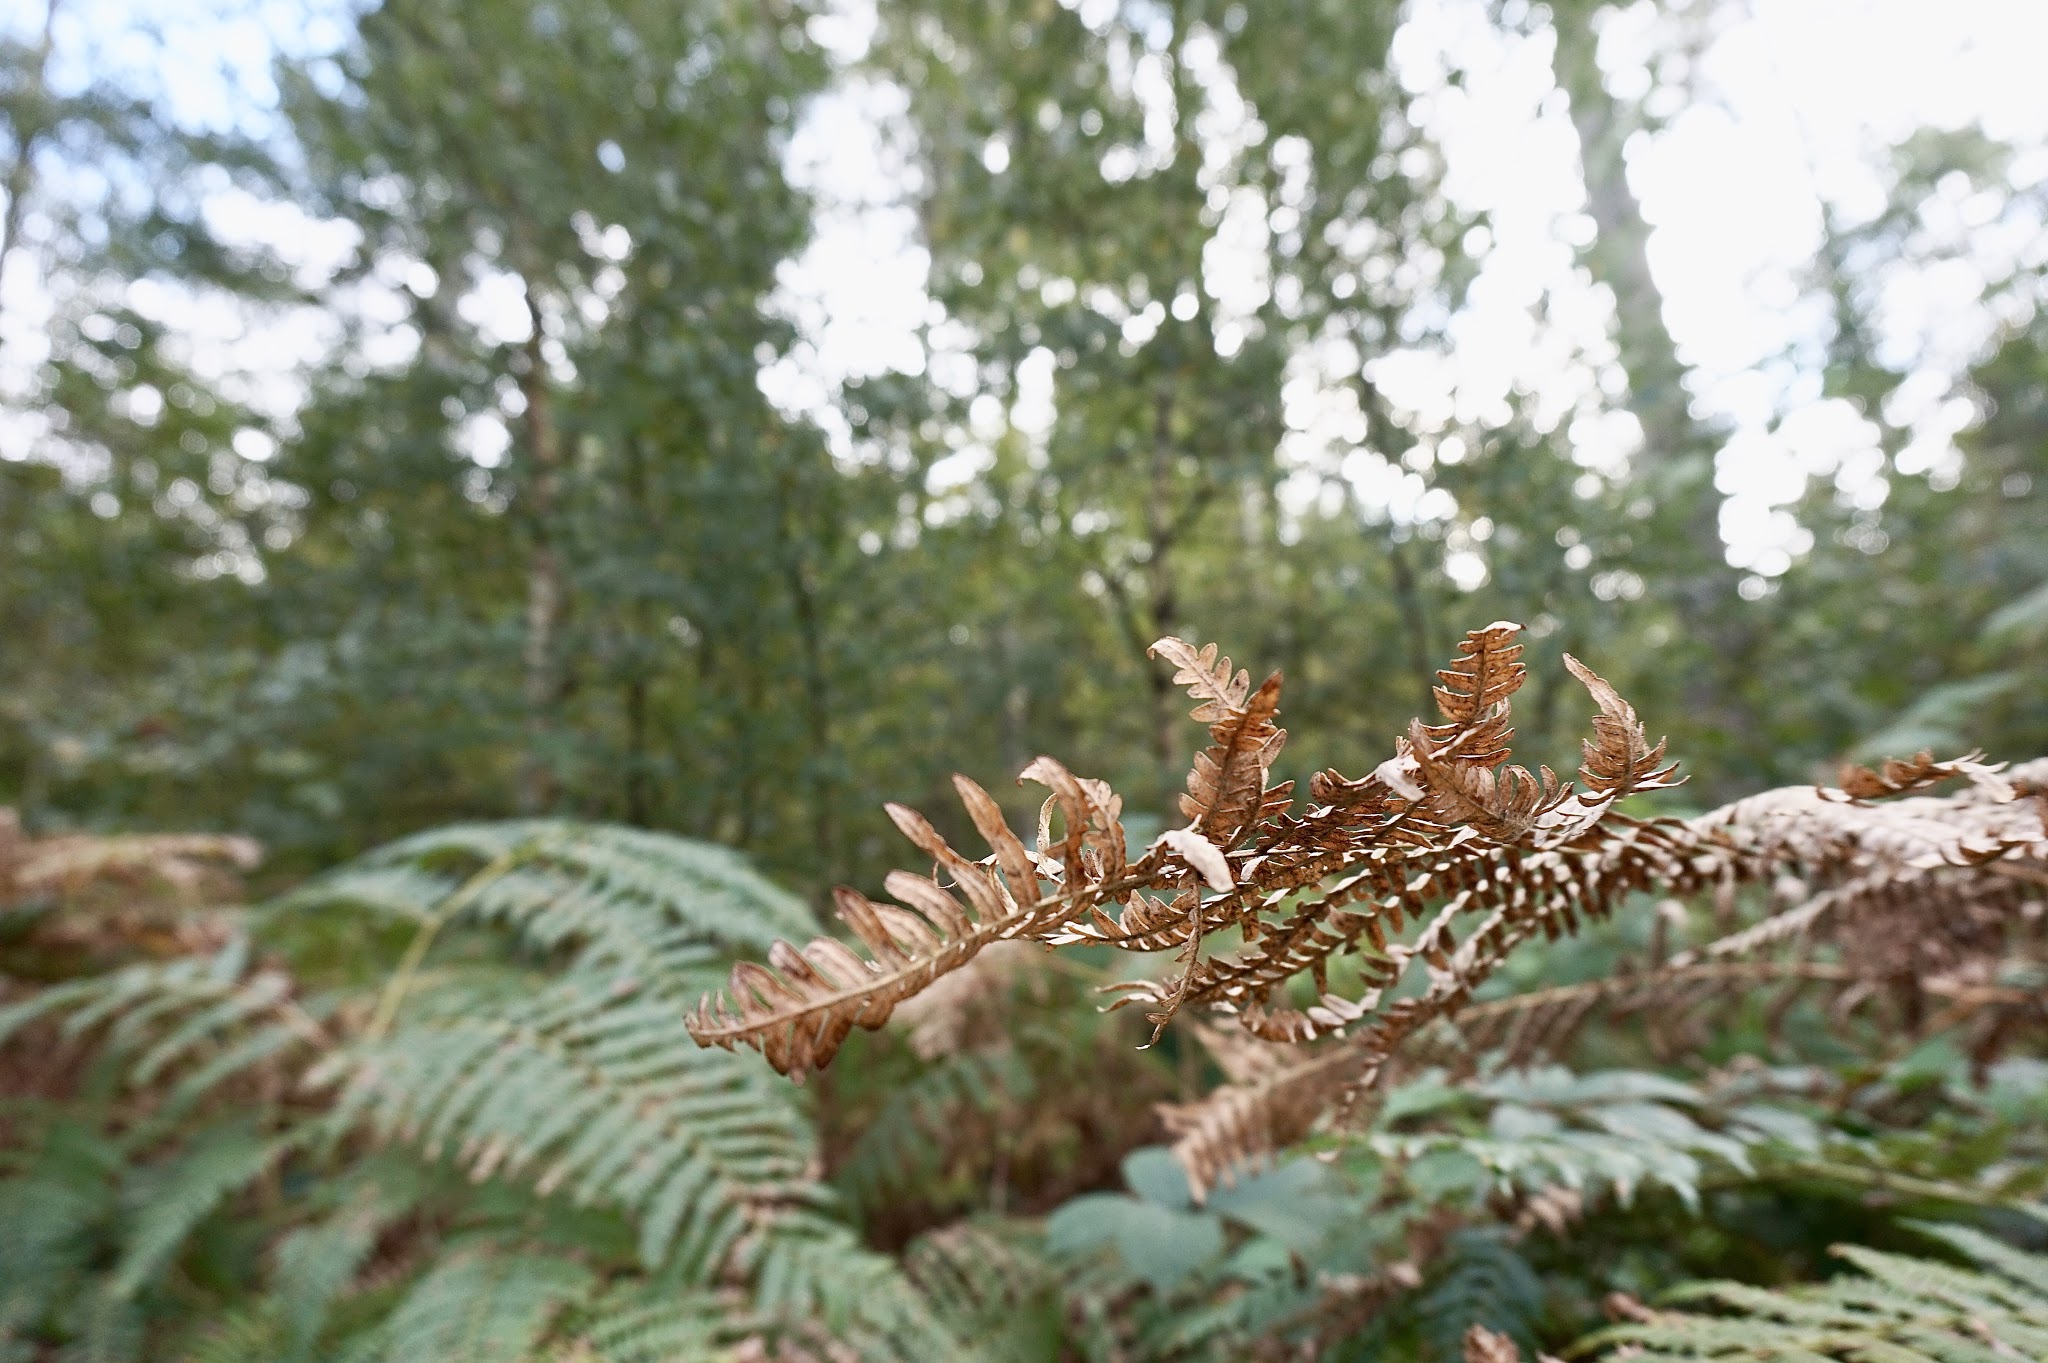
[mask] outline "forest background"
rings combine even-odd
[[[671,829],[737,846],[805,889],[873,875],[887,859],[879,799],[928,799],[956,766],[997,788],[1038,750],[1072,751],[1158,813],[1185,769],[1179,712],[1142,646],[1168,632],[1215,639],[1294,678],[1299,751],[1375,751],[1415,708],[1450,642],[1495,617],[1529,624],[1532,659],[1594,658],[1688,760],[1698,802],[1821,772],[1846,754],[1966,746],[2030,754],[2048,732],[2037,676],[2048,620],[2041,506],[2043,114],[1984,55],[2026,49],[1963,13],[1897,30],[1894,45],[1969,41],[1942,66],[1857,70],[1860,48],[1740,6],[1114,7],[891,7],[839,18],[748,7],[513,6],[194,14],[108,30],[81,0],[12,25],[7,228],[1,793],[31,825],[211,826],[250,833],[292,870],[452,817],[553,810]],[[1578,720],[1547,691],[1520,719],[1525,740],[1550,753]],[[293,18],[280,66],[246,50],[263,16]],[[1769,83],[1810,80],[1830,120]]]

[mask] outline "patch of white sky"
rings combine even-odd
[[[1546,432],[1566,423],[1575,458],[1590,471],[1619,472],[1642,434],[1633,416],[1612,401],[1623,388],[1608,327],[1612,305],[1576,264],[1575,248],[1591,239],[1592,223],[1583,215],[1576,134],[1552,76],[1550,36],[1502,31],[1479,0],[1423,0],[1397,32],[1391,55],[1395,74],[1411,98],[1405,114],[1443,158],[1441,189],[1459,214],[1485,218],[1464,243],[1479,265],[1461,305],[1446,318],[1433,293],[1441,261],[1432,249],[1400,257],[1398,244],[1371,223],[1355,224],[1343,248],[1356,263],[1357,287],[1381,287],[1391,278],[1399,293],[1417,298],[1399,336],[1382,352],[1362,358],[1350,337],[1330,335],[1297,359],[1283,395],[1290,432],[1282,453],[1296,468],[1296,500],[1316,494],[1327,512],[1332,488],[1324,476],[1333,462],[1367,513],[1405,523],[1447,521],[1459,512],[1451,496],[1426,476],[1436,462],[1457,463],[1469,453],[1468,433],[1509,422],[1518,397],[1529,421]],[[1384,451],[1361,442],[1367,425],[1348,380],[1362,370],[1415,441],[1407,451]],[[1473,545],[1489,535],[1492,521],[1474,516],[1467,533],[1450,536],[1445,568],[1465,587],[1485,581],[1485,562]],[[1441,340],[1423,341],[1424,329],[1441,329]],[[1420,160],[1428,154],[1417,146],[1403,154]]]
[[[228,397],[286,430],[306,395],[303,373],[331,354],[343,335],[330,309],[312,306],[256,307],[226,293],[148,277],[131,281],[118,298],[106,295],[104,282],[66,272],[65,227],[32,203],[23,223],[21,250],[10,251],[0,283],[0,459],[46,458],[89,477],[92,453],[71,448],[34,401],[34,376],[50,352],[50,330],[61,309],[83,297],[122,305],[168,329],[167,353]],[[73,95],[97,81],[123,94],[155,101],[176,125],[194,131],[269,137],[278,132],[276,57],[333,50],[347,35],[351,6],[341,0],[56,0],[54,16],[46,5],[18,5],[0,12],[0,32],[35,45],[48,22],[51,44],[46,76],[54,92]],[[231,245],[267,249],[292,267],[293,282],[309,289],[325,282],[356,252],[361,236],[350,223],[318,219],[295,204],[258,196],[215,167],[176,189],[195,198],[206,226]],[[60,145],[44,143],[34,161],[39,200],[87,206],[103,198],[136,199],[143,189],[132,166],[72,163]],[[343,304],[396,321],[392,303],[371,282],[353,289]],[[128,395],[130,408],[144,418],[161,409],[162,394],[140,390]],[[253,431],[237,443],[238,453],[266,456],[275,443]]]
[[[807,415],[825,429],[843,455],[851,449],[852,432],[838,401],[844,384],[887,374],[924,375],[965,397],[977,381],[971,359],[963,372],[964,336],[946,359],[926,356],[926,331],[937,346],[949,339],[943,311],[927,292],[931,256],[918,240],[917,214],[911,198],[921,187],[921,172],[901,132],[909,101],[900,86],[852,75],[815,100],[793,134],[785,160],[792,181],[812,195],[817,205],[813,239],[800,255],[781,264],[773,307],[794,325],[800,338],[787,353],[770,358],[759,378],[764,392],[782,409]],[[870,27],[846,17],[819,27],[843,55],[865,49]]]
[[[1914,237],[1921,258],[1890,264],[1874,282],[1882,357],[1910,376],[1881,414],[1820,394],[1828,314],[1801,284],[1819,246],[1824,210],[1854,222],[1883,208],[1888,149],[1917,129],[1973,125],[2025,149],[2013,177],[2023,187],[2048,176],[2048,102],[2040,99],[2035,56],[2048,48],[2048,5],[2023,0],[1726,0],[1694,70],[1682,71],[1658,5],[1642,0],[1606,16],[1599,61],[1616,96],[1649,99],[1664,125],[1630,143],[1627,174],[1652,228],[1650,258],[1698,415],[1729,433],[1716,465],[1729,561],[1766,577],[1784,572],[1812,540],[1787,509],[1822,477],[1858,506],[1882,503],[1888,472],[1954,478],[1956,434],[1975,417],[1956,377],[2039,296],[1992,286],[2042,264],[2048,236],[2023,203],[1946,184]],[[1511,397],[1539,428],[1563,427],[1588,480],[1616,473],[1639,448],[1643,432],[1625,408],[1612,339],[1612,300],[1575,261],[1589,234],[1575,132],[1550,72],[1550,34],[1503,30],[1481,0],[1410,0],[1393,55],[1417,125],[1443,156],[1446,197],[1489,224],[1469,241],[1478,275],[1436,340],[1410,335],[1368,358],[1347,337],[1319,337],[1294,359],[1282,398],[1289,430],[1278,452],[1297,511],[1337,493],[1398,521],[1450,520],[1459,510],[1425,477],[1432,461],[1464,457],[1468,434],[1508,420]],[[840,397],[846,384],[887,374],[922,376],[971,405],[956,454],[931,472],[939,488],[971,484],[1005,430],[1042,445],[1054,421],[1055,365],[1049,351],[1026,360],[1007,403],[981,393],[971,334],[934,302],[913,199],[921,187],[901,88],[850,69],[810,106],[790,143],[787,166],[818,203],[814,240],[782,269],[771,307],[796,324],[795,347],[760,357],[762,391],[782,409],[817,421],[843,459],[888,457],[857,447]],[[351,0],[60,0],[52,72],[59,89],[99,77],[160,98],[185,126],[275,132],[274,57],[329,52],[345,38]],[[1180,49],[1202,93],[1196,124],[1214,229],[1202,263],[1220,353],[1240,347],[1269,291],[1290,286],[1272,252],[1306,183],[1285,173],[1298,149],[1274,145],[1279,203],[1238,183],[1234,167],[1265,139],[1211,38]],[[141,280],[125,301],[183,332],[194,368],[288,429],[307,365],[331,355],[346,334],[330,310],[250,310],[229,300]],[[309,286],[327,278],[360,247],[355,230],[221,182],[200,185],[208,221],[231,240],[274,248]],[[0,285],[0,456],[25,458],[49,433],[21,403],[55,308],[51,282],[24,251]],[[398,289],[432,290],[419,261],[390,259],[333,305],[356,314],[365,365],[401,364],[411,352]],[[1108,181],[1145,173],[1172,143],[1157,35],[1139,34],[1112,74],[1148,111],[1143,146],[1113,149],[1100,168]],[[529,323],[518,281],[481,269],[457,311],[488,338],[523,340]],[[1349,379],[1362,370],[1394,406],[1416,442],[1403,461],[1371,448]],[[867,0],[840,0],[812,23],[813,35],[850,68],[874,32]],[[1194,299],[1128,299],[1087,299],[1122,323],[1130,347]],[[1468,586],[1484,580],[1482,516],[1453,536],[1449,565]],[[508,436],[496,414],[464,435],[480,465],[501,462]],[[12,6],[0,28],[33,39],[41,7]],[[1880,453],[1877,418],[1910,435],[1894,466]],[[1698,96],[1679,105],[1650,79],[1659,62]],[[1081,18],[1104,31],[1116,11],[1110,0],[1080,0]],[[1370,272],[1386,246],[1365,225],[1353,252]],[[1000,174],[1010,148],[991,142],[983,162]]]
[[[2048,45],[2048,7],[2021,0],[1861,0],[1853,6],[1800,0],[1752,0],[1747,16],[1717,33],[1692,73],[1699,98],[1676,110],[1661,133],[1630,150],[1629,176],[1652,226],[1651,264],[1699,413],[1733,432],[1717,461],[1717,483],[1726,496],[1720,521],[1731,561],[1774,577],[1812,542],[1788,509],[1814,478],[1832,478],[1842,498],[1869,511],[1881,505],[1889,488],[1877,417],[1908,436],[1892,468],[1952,483],[1961,464],[1954,438],[1976,415],[1955,381],[1995,336],[2041,302],[2038,289],[1996,289],[2016,272],[2048,264],[2037,203],[1949,178],[1923,213],[1905,258],[1885,266],[1873,282],[1879,358],[1908,376],[1882,413],[1863,413],[1845,399],[1821,396],[1819,366],[1830,317],[1801,281],[1821,243],[1824,211],[1846,225],[1866,222],[1886,208],[1888,152],[1918,129],[1956,130],[1973,125],[2020,149],[2009,188],[2030,189],[2048,176],[2048,113],[2033,55]],[[1648,59],[1657,42],[1653,10],[1639,4],[1609,24],[1599,53],[1611,87],[1627,98],[1646,94]]]

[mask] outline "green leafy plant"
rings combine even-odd
[[[1613,1356],[1650,1360],[1897,1359],[1975,1359],[2038,1358],[2048,1352],[2048,1256],[2020,1251],[1964,1226],[1926,1225],[1920,1229],[1977,1265],[1973,1268],[1853,1246],[1839,1246],[1835,1252],[1853,1269],[1819,1286],[1776,1292],[1726,1282],[1700,1283],[1669,1294],[1670,1309],[1627,1308],[1631,1319],[1590,1338],[1583,1347]]]
[[[644,1355],[661,1339],[699,1339],[712,1351],[820,1330],[871,1357],[929,1357],[958,1348],[891,1260],[862,1250],[818,1173],[811,1121],[795,1094],[733,1058],[699,1049],[685,1031],[686,1005],[739,947],[758,947],[806,920],[802,906],[722,850],[637,830],[533,821],[445,828],[374,853],[246,914],[234,938],[208,955],[131,964],[43,989],[0,1009],[0,1040],[34,1033],[96,1048],[105,1131],[65,1158],[67,1136],[0,1185],[24,1226],[0,1331],[20,1343],[69,1340],[111,1359],[202,1346],[218,1357],[520,1360],[582,1340],[602,1358]],[[213,1294],[252,1275],[262,1282],[230,1326],[183,1321],[158,1298]],[[94,1186],[112,1168],[126,1187],[113,1205]],[[69,1319],[81,1299],[117,1325]],[[110,1260],[79,1237],[110,1237]]]

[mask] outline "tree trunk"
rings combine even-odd
[[[1630,384],[1630,407],[1644,426],[1646,453],[1655,462],[1679,458],[1699,447],[1699,434],[1689,413],[1683,367],[1663,316],[1661,294],[1652,276],[1647,249],[1650,231],[1627,180],[1623,150],[1638,123],[1625,117],[1605,88],[1596,60],[1597,39],[1593,22],[1602,0],[1559,0],[1553,8],[1556,29],[1555,76],[1568,97],[1571,117],[1580,142],[1589,212],[1597,228],[1596,238],[1581,254],[1595,279],[1610,286],[1616,301],[1618,350]]]
[[[530,284],[526,296],[532,332],[525,346],[521,388],[525,401],[524,421],[530,469],[525,493],[531,538],[522,660],[527,742],[518,788],[519,811],[537,815],[553,806],[558,792],[551,757],[561,691],[557,657],[565,594],[555,524],[560,485],[561,451],[541,348],[541,316]]]
[[[814,567],[805,560],[804,546],[816,538],[806,536],[799,521],[798,470],[785,467],[776,476],[776,521],[777,547],[790,597],[800,645],[807,749],[803,765],[815,854],[829,884],[838,874],[838,845],[832,751],[831,698],[825,642],[825,624]],[[830,921],[829,899],[822,894],[814,907],[821,921]]]
[[[1652,572],[1673,584],[1676,603],[1692,625],[1699,665],[1691,668],[1686,690],[1689,706],[1734,733],[1744,721],[1729,705],[1731,662],[1754,652],[1755,614],[1734,606],[1719,524],[1720,498],[1713,481],[1718,435],[1693,418],[1684,382],[1685,372],[1663,314],[1661,293],[1652,275],[1647,248],[1650,230],[1627,180],[1624,151],[1629,136],[1642,127],[1606,90],[1596,59],[1594,21],[1603,0],[1559,0],[1552,6],[1557,33],[1554,74],[1567,95],[1580,143],[1590,212],[1597,236],[1581,255],[1595,280],[1608,284],[1616,300],[1616,342],[1629,387],[1629,407],[1642,425],[1645,445],[1633,476],[1659,509],[1650,531]]]
[[[1172,501],[1171,394],[1163,389],[1154,400],[1154,433],[1147,504],[1148,561],[1147,575],[1151,638],[1162,638],[1176,627],[1177,601],[1170,563],[1175,531]],[[1147,672],[1153,690],[1159,764],[1165,791],[1164,809],[1172,810],[1187,760],[1181,708],[1170,670],[1153,665]]]
[[[1418,683],[1416,695],[1428,698],[1436,682],[1436,655],[1431,646],[1429,622],[1420,584],[1408,559],[1404,542],[1396,539],[1390,533],[1386,541],[1386,554],[1394,596],[1405,629],[1409,659]]]
[[[649,742],[649,710],[652,681],[651,649],[658,630],[649,599],[636,592],[626,608],[628,644],[622,702],[625,723],[624,786],[626,821],[635,826],[650,826],[652,814]],[[628,467],[627,485],[639,533],[636,552],[650,555],[658,541],[648,458],[638,432],[628,432],[622,439]]]

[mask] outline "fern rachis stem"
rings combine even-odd
[[[390,1029],[425,957],[444,926],[468,907],[492,883],[519,865],[530,844],[521,844],[505,851],[487,863],[447,897],[421,924],[390,980],[380,995],[377,1006],[363,1033],[364,1040],[374,1042],[383,1038]]]

